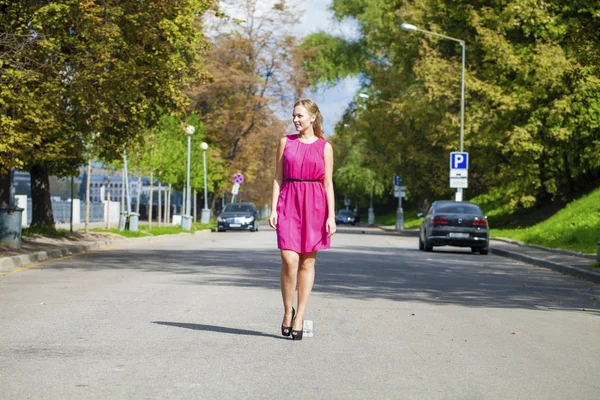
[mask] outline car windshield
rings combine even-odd
[[[347,210],[342,210],[338,212],[338,216],[351,216],[354,214],[351,211]]]
[[[482,211],[480,210],[478,206],[474,205],[462,204],[455,204],[457,205],[451,204],[453,205],[445,205],[441,206],[436,209],[436,213],[460,214],[469,214],[482,215]]]
[[[252,206],[248,205],[240,204],[230,204],[225,206],[224,212],[228,213],[235,212],[253,212]]]

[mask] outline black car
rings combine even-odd
[[[445,201],[436,201],[431,206],[420,227],[419,240],[419,250],[432,251],[434,246],[447,246],[470,247],[473,252],[478,252],[485,255],[489,253],[489,229],[487,220],[479,207],[475,204],[469,202]]]
[[[336,224],[350,224],[354,225],[356,224],[356,220],[355,216],[353,212],[349,210],[341,210],[336,214],[335,221],[336,219]]]
[[[255,232],[259,230],[259,221],[257,207],[252,203],[233,203],[225,206],[225,207],[217,219],[218,226],[217,231],[222,232],[228,230],[247,230]]]

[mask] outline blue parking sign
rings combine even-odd
[[[451,152],[450,155],[450,168],[451,170],[456,169],[464,169],[464,170],[468,169],[468,153],[466,152]]]
[[[403,181],[402,176],[398,175],[394,175],[394,185],[397,186],[403,186]]]

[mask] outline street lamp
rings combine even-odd
[[[204,181],[204,208],[201,214],[201,224],[208,224],[210,220],[210,216],[211,212],[208,208],[207,201],[207,176],[206,155],[206,151],[209,147],[207,143],[202,142],[200,147],[203,151],[203,159]]]
[[[460,152],[463,152],[464,123],[464,114],[465,92],[465,61],[466,45],[464,40],[458,39],[437,33],[425,30],[419,28],[414,25],[404,23],[399,26],[403,29],[411,31],[417,31],[457,42],[461,45],[462,49],[462,67],[461,90],[461,106],[460,139],[459,144]],[[455,201],[462,201],[462,188],[457,188],[456,196]]]
[[[190,175],[191,153],[191,137],[194,133],[195,129],[192,125],[188,125],[184,130],[188,140],[187,161],[187,179],[186,192],[185,211],[185,215],[182,215],[181,222],[181,228],[185,230],[190,230],[191,228],[192,220],[190,204],[191,204],[191,198],[190,193],[191,189],[190,184]]]

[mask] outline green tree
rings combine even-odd
[[[47,177],[49,173],[59,176],[71,175],[82,162],[86,144],[90,144],[89,138],[95,135],[92,145],[99,158],[109,161],[120,158],[123,150],[129,144],[141,141],[148,128],[154,126],[165,112],[182,111],[188,103],[182,88],[194,82],[201,82],[206,78],[201,57],[207,45],[201,33],[199,19],[211,4],[211,0],[178,0],[166,2],[155,0],[141,2],[132,0],[99,2],[74,0],[40,1],[31,0],[24,2],[0,1],[0,25],[4,30],[0,36],[10,45],[16,40],[19,44],[13,45],[7,59],[2,61],[0,72],[4,90],[0,94],[0,104],[6,116],[0,120],[0,129],[8,135],[0,135],[0,173],[12,167],[29,169],[32,174],[34,211],[32,225],[54,227],[47,192]]]
[[[389,1],[373,0],[334,0],[332,9],[338,19],[351,18],[358,22],[362,34],[358,40],[350,41],[320,33],[307,38],[303,44],[309,55],[304,65],[315,84],[331,83],[348,75],[360,75],[371,98],[360,118],[369,145],[382,151],[376,158],[387,161],[387,167],[402,172],[412,193],[425,200],[451,195],[447,179],[448,152],[458,150],[460,97],[460,72],[461,48],[457,43],[417,32],[400,30],[401,23],[408,22],[421,28],[465,40],[467,45],[467,99],[465,137],[465,150],[471,153],[469,194],[473,195],[492,190],[501,190],[513,208],[527,207],[589,188],[600,176],[600,112],[598,57],[599,52],[598,29],[600,5],[583,1],[541,0],[491,2],[442,0]],[[336,134],[346,135],[339,125]]]

